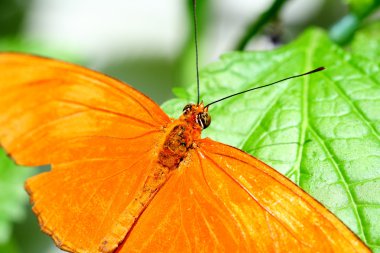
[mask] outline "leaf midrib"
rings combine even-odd
[[[300,185],[300,170],[302,159],[306,134],[306,130],[309,124],[309,120],[308,116],[309,112],[309,81],[311,77],[307,76],[303,78],[302,93],[301,91],[302,96],[301,107],[301,121],[300,128],[301,132],[299,137],[299,141],[300,145],[298,147],[296,160],[295,160],[293,169],[289,170],[285,175],[290,178],[290,176],[295,172],[295,180],[294,180],[297,185]],[[311,40],[311,46],[308,48],[311,50],[307,50],[305,60],[306,58],[305,67],[306,65],[305,71],[312,69],[312,53],[316,51],[317,43],[316,44],[317,39],[313,39],[315,40]]]

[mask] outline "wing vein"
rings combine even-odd
[[[98,185],[98,186],[94,191],[92,195],[88,198],[86,198],[86,202],[83,205],[82,210],[86,208],[90,204],[92,200],[96,195],[98,191],[99,191],[101,187],[105,182],[107,180],[112,177],[108,177],[103,180],[102,179],[102,183]],[[81,217],[78,217],[74,220],[76,221],[71,221],[71,225],[72,224],[65,232],[67,233],[62,235],[62,241],[65,241],[66,236],[70,234],[70,233],[74,228],[77,222],[77,220]],[[133,163],[127,168],[121,171],[124,171],[131,168],[140,161],[137,158],[136,161]]]
[[[120,113],[105,109],[85,104],[80,102],[68,100],[66,99],[58,99],[57,101],[65,102],[69,104],[74,104],[80,106],[81,106],[97,111],[114,115],[130,119],[143,124],[147,125],[151,127],[156,127],[156,126],[150,123],[134,117],[130,116],[126,114]]]
[[[311,247],[310,245],[306,244],[301,240],[296,237],[297,236],[293,234],[293,232],[289,230],[287,226],[277,217],[269,210],[261,204],[258,200],[247,188],[240,184],[238,180],[231,176],[228,172],[224,170],[224,168],[220,166],[217,162],[210,157],[205,154],[202,154],[206,157],[213,163],[215,167],[219,168],[222,172],[236,184],[249,196],[255,201],[262,210],[266,212],[271,216],[277,221],[278,221],[281,226],[301,244],[309,248]]]
[[[111,209],[111,207],[113,204],[117,195],[118,195],[121,190],[121,186],[124,182],[125,180],[126,174],[124,174],[118,185],[117,190],[117,192],[116,190],[110,199],[109,197],[109,204],[104,213],[104,215],[101,221],[100,223],[99,221],[99,225],[97,228],[97,232],[96,230],[95,235],[94,237],[96,238],[99,233],[100,232],[101,232],[102,227],[107,218],[107,215]],[[107,179],[106,177],[105,182]]]
[[[224,209],[229,213],[231,218],[235,221],[235,225],[239,228],[240,231],[244,231],[243,230],[241,223],[236,219],[234,212],[230,210],[218,196],[214,191],[209,184],[208,180],[207,180],[204,172],[204,168],[199,152],[201,151],[196,152],[196,153],[198,157],[199,165],[201,169],[202,173],[202,177],[204,181],[207,186],[208,190],[210,191],[211,195],[215,201],[219,202]],[[244,237],[244,235],[241,236]],[[235,239],[235,237],[232,238]]]
[[[329,224],[337,230],[339,229],[332,223],[330,219],[329,219],[325,216],[317,209],[315,208],[307,201],[300,195],[296,192],[291,189],[291,188],[284,184],[279,181],[271,175],[266,172],[262,170],[260,170],[261,172],[265,174],[269,177],[270,177],[275,181],[292,192],[293,193],[298,197],[303,200],[304,203],[310,208],[320,215],[329,222]],[[221,154],[217,152],[214,153],[222,156],[229,157],[229,158],[240,162],[248,165],[253,168],[259,171],[259,169],[249,163],[246,162],[242,160],[240,160],[235,157],[224,154]],[[347,239],[347,238],[344,237],[344,239],[350,243]]]
[[[112,84],[109,82],[104,82],[101,80],[97,78],[91,77],[93,78],[90,78],[87,76],[77,71],[72,71],[79,74],[80,74],[81,77],[85,79],[96,80],[98,85],[101,86],[106,87],[110,87],[116,90],[117,91],[116,94],[121,94],[118,92],[120,92],[128,97],[134,101],[144,109],[150,116],[154,121],[156,121],[155,118],[147,108],[139,101],[134,97],[132,96],[127,92],[125,90],[118,87],[114,84]],[[122,84],[132,89],[136,92],[138,91],[131,87],[127,84],[119,80],[106,76],[108,78],[113,82],[117,82],[118,84]],[[94,72],[97,74],[99,73]],[[106,86],[104,85],[107,84]]]
[[[211,235],[215,242],[217,243],[218,241],[214,231],[211,228],[211,226],[208,221],[203,210],[202,206],[200,205],[198,200],[194,193],[192,196],[193,197],[192,199],[197,207],[198,207],[199,212],[201,215],[205,224],[206,225],[210,235]],[[187,189],[190,189],[190,187],[187,187]],[[208,243],[210,243],[209,241]],[[187,183],[186,184],[187,186]]]

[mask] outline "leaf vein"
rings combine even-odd
[[[358,234],[361,235],[364,242],[367,243],[367,239],[364,230],[362,222],[362,219],[359,212],[358,211],[358,207],[355,199],[353,194],[351,192],[348,183],[349,183],[347,179],[340,169],[338,164],[335,160],[333,154],[333,153],[316,131],[310,126],[309,125],[310,132],[315,138],[316,140],[324,151],[328,156],[330,159],[332,165],[338,176],[342,182],[345,192],[347,192],[348,197],[352,205],[353,210],[356,218],[358,222],[358,230],[359,228]]]

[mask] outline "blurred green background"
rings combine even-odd
[[[173,87],[183,87],[195,83],[195,56],[193,38],[192,11],[192,1],[184,0],[131,1],[119,0],[108,1],[92,0],[0,0],[0,51],[21,51],[73,62],[106,73],[132,85],[160,104],[174,96],[172,92]],[[375,12],[380,1],[330,0],[294,0],[290,1],[250,0],[198,0],[200,67],[216,60],[222,53],[234,50],[268,50],[292,40],[309,26],[319,26],[329,30],[332,39],[341,44],[346,43],[360,26],[380,16]],[[8,166],[3,166],[0,171],[0,253],[33,252],[31,253],[60,252],[53,244],[51,239],[40,231],[36,218],[32,213],[26,194],[22,188],[22,181],[33,173],[37,173],[37,169],[20,168],[16,171],[7,170]],[[2,223],[2,212],[11,213],[13,223],[9,224],[8,220]],[[11,186],[13,190],[6,191]]]

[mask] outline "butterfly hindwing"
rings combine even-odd
[[[119,252],[181,252],[282,252],[286,249],[292,252],[369,252],[365,245],[340,221],[319,203],[275,170],[249,155],[235,148],[207,139],[198,141],[198,148],[191,151],[189,156],[163,187],[140,217],[134,227],[129,233]]]

